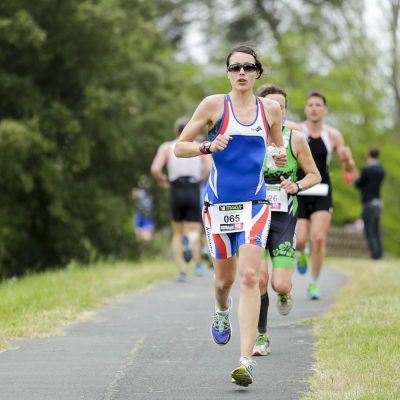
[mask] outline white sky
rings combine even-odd
[[[377,38],[383,34],[382,29],[382,24],[380,23],[383,19],[382,9],[380,5],[382,2],[382,0],[365,0],[366,9],[365,16],[367,25],[369,28],[372,36]]]
[[[382,0],[364,0],[366,8],[365,17],[370,36],[376,39],[378,45],[383,47],[389,41],[381,40],[382,36],[387,34],[383,31],[383,27],[381,22],[384,18],[381,7]],[[186,55],[189,53],[193,60],[201,64],[207,63],[208,59],[206,48],[203,35],[199,31],[199,30],[194,23],[185,35],[183,48]],[[186,58],[183,54],[179,58]]]

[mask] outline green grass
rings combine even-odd
[[[315,375],[310,378],[311,388],[302,400],[329,400],[334,399],[346,400],[350,399],[377,400],[400,399],[400,262],[396,261],[336,260],[331,260],[330,265],[335,265],[348,276],[348,284],[337,294],[337,302],[329,312],[318,320],[316,326],[317,350],[316,354]]]
[[[346,286],[338,292],[336,304],[324,317],[312,320],[316,325],[316,355],[315,374],[310,379],[310,390],[303,400],[328,400],[367,399],[375,400],[400,399],[400,261],[385,261],[377,262],[335,259],[330,261],[329,265],[335,265],[349,277]],[[67,269],[3,281],[0,285],[0,351],[7,348],[9,339],[30,337],[61,333],[63,325],[88,317],[95,308],[108,303],[118,295],[134,291],[175,276],[177,268],[172,261],[151,261],[134,264],[125,262],[101,263],[86,267],[71,264]]]
[[[151,261],[139,263],[120,262],[110,263],[100,263],[87,267],[71,264],[67,269],[28,276],[20,279],[10,279],[0,283],[0,351],[7,349],[9,339],[40,336],[61,333],[62,325],[81,319],[90,317],[90,310],[105,304],[118,295],[136,290],[172,277],[176,275],[177,269],[173,262],[167,261]]]

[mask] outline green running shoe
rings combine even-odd
[[[308,286],[307,291],[309,299],[313,300],[317,300],[320,298],[320,294],[318,285],[315,283],[310,283]]]
[[[300,253],[300,254],[297,258],[297,269],[300,274],[304,274],[307,272],[308,266],[308,261],[307,257],[304,253]]]
[[[269,338],[267,334],[265,335],[259,334],[257,337],[256,342],[253,348],[253,356],[266,356],[271,353],[270,352],[270,342]]]
[[[253,382],[254,376],[254,366],[257,364],[249,357],[244,356],[240,358],[239,364],[240,363],[239,367],[234,369],[231,374],[232,382],[240,386],[246,387]]]
[[[288,315],[290,312],[293,306],[293,299],[290,292],[286,294],[278,294],[277,299],[276,305],[278,310],[281,315]]]

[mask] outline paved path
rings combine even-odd
[[[308,301],[305,296],[306,278],[295,274],[294,293],[295,305],[290,315],[284,318],[276,311],[274,294],[271,300],[269,326],[271,341],[271,356],[257,358],[255,383],[247,388],[242,388],[230,383],[230,371],[237,365],[239,353],[237,317],[238,291],[236,285],[233,294],[233,338],[226,347],[215,346],[210,337],[209,331],[213,307],[213,295],[211,283],[211,271],[203,278],[191,277],[188,284],[169,282],[140,293],[123,297],[111,305],[99,310],[95,319],[69,326],[62,336],[16,341],[17,349],[0,353],[0,400],[151,400],[232,399],[299,399],[307,388],[307,384],[302,380],[312,374],[312,325],[296,323],[302,319],[317,316],[326,311],[332,302],[336,289],[343,284],[344,278],[328,268],[324,268],[321,281],[322,301]]]

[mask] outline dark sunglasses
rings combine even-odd
[[[255,64],[251,63],[246,63],[242,64],[238,63],[236,63],[228,66],[227,69],[230,72],[240,72],[240,71],[243,67],[244,72],[253,72],[258,70],[257,66]]]

